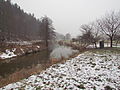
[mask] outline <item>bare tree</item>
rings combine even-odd
[[[82,43],[85,43],[89,45],[90,44],[94,44],[97,49],[97,43],[100,39],[100,34],[99,30],[96,25],[96,23],[88,23],[90,24],[86,24],[82,25],[80,31],[81,29],[82,33],[81,39]]]
[[[113,11],[112,13],[108,14],[104,17],[101,19],[97,20],[97,21],[99,28],[103,34],[107,35],[110,39],[110,47],[112,47],[113,41],[113,39],[115,36],[120,30],[120,12],[116,13]]]
[[[91,23],[92,27],[92,32],[93,38],[93,42],[96,48],[97,48],[97,42],[101,39],[100,35],[101,37],[100,28],[99,30],[98,26],[96,22],[92,22],[94,23]]]

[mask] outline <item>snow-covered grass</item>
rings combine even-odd
[[[9,44],[13,44],[22,45],[29,45],[33,44],[29,41],[14,41],[10,42],[6,42]]]
[[[7,42],[5,43],[11,44],[24,45],[32,45],[33,43],[44,42],[41,40],[34,40],[30,41],[13,41]]]
[[[41,46],[43,45],[34,45],[30,44],[32,45],[22,45],[24,46],[20,45],[8,45],[7,47],[1,48],[0,55],[0,60],[3,59],[5,59],[15,57],[20,56],[31,53],[35,51],[35,52],[41,50],[43,47],[43,49],[46,48]]]
[[[104,47],[110,47],[110,42],[109,44],[105,43],[104,42]],[[95,48],[95,46],[94,45],[91,45],[87,46],[87,48]],[[118,47],[119,49],[120,45],[119,43],[117,46],[113,44],[113,47]],[[98,49],[100,46],[98,42],[97,45]]]
[[[33,75],[28,78],[12,84],[10,84],[0,89],[1,90],[7,90],[14,89],[19,90],[17,89],[34,90],[74,90],[120,90],[120,53],[115,53],[108,50],[95,50],[97,51],[88,51],[83,53],[72,59],[60,64],[56,64],[47,69],[39,74],[35,75]],[[105,51],[105,53],[103,52]]]
[[[1,59],[11,58],[17,56],[14,52],[16,51],[16,48],[12,49],[11,51],[7,49],[4,54],[3,52],[0,56]]]
[[[67,58],[75,53],[78,53],[78,50],[74,50],[70,47],[62,46],[60,46],[56,48],[51,52],[51,55],[50,53],[51,58],[61,59],[62,58]]]

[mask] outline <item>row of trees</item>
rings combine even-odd
[[[107,14],[103,17],[102,18],[95,21],[91,23],[87,24],[85,24],[81,25],[80,30],[82,33],[82,35],[80,36],[78,36],[79,41],[83,43],[87,46],[87,45],[94,44],[97,49],[97,42],[100,40],[102,40],[108,37],[110,41],[110,47],[114,46],[113,45],[113,41],[116,41],[117,44],[120,40],[120,12],[113,12],[115,11],[112,12]]]
[[[36,19],[34,16],[34,14],[28,14],[23,10],[16,4],[13,5],[10,1],[11,0],[0,0],[0,42],[6,41],[10,41],[27,40],[44,40],[46,42],[46,46],[48,40],[53,38],[55,31],[54,33],[54,29],[52,25],[52,20],[46,16],[45,16],[40,19]]]

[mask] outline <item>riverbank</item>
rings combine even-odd
[[[12,43],[14,42],[9,43],[11,42],[4,44],[5,45],[1,47],[0,50],[0,61],[15,57],[22,56],[29,54],[34,53],[41,51],[45,49],[47,49],[47,47],[43,44],[40,42],[29,42],[26,41],[22,42],[19,43],[17,42]]]
[[[102,49],[98,50],[94,49],[96,50],[87,51],[81,54],[74,58],[70,59],[65,62],[58,64],[54,64],[44,71],[38,74],[34,75],[31,76],[18,82],[10,84],[2,88],[1,89],[1,90],[12,89],[26,89],[24,90],[31,89],[42,89],[40,90],[49,89],[54,89],[52,90],[61,89],[73,89],[77,90],[81,89],[90,90],[100,90],[98,89],[113,90],[111,89],[119,90],[120,88],[119,86],[120,82],[120,66],[119,61],[120,63],[119,57],[120,59],[120,54],[119,50],[107,49],[106,50]]]

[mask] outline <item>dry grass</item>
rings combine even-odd
[[[43,66],[38,66],[34,67],[33,65],[33,68],[23,69],[19,71],[19,70],[10,75],[6,78],[2,78],[1,76],[0,80],[0,87],[4,86],[11,83],[16,82],[22,79],[29,77],[31,75],[36,74],[42,71],[43,70],[47,67],[49,66],[45,65]]]
[[[98,49],[92,49],[89,51],[96,53],[100,52],[99,53],[101,54],[106,53],[111,53],[120,54],[120,48],[114,48],[116,47],[112,48],[108,48]]]

